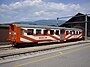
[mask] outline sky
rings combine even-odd
[[[0,24],[5,23],[15,22],[22,21],[33,21],[47,19],[45,20],[50,19],[56,19],[57,17],[61,17],[72,16],[78,13],[82,13],[84,14],[88,13],[89,15],[90,11],[90,7],[89,9],[90,4],[90,0],[0,0]],[[62,20],[64,20],[63,18]]]

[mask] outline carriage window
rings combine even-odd
[[[80,34],[81,34],[80,30],[79,33]]]
[[[72,34],[72,31],[70,31],[70,34]]]
[[[36,35],[40,35],[41,34],[41,30],[36,30]]]
[[[20,34],[20,35],[24,35],[24,29],[21,29]]]
[[[73,34],[75,34],[75,31],[73,31]]]
[[[33,35],[33,31],[35,30],[32,29],[28,29],[28,31],[27,35]]]
[[[56,35],[59,35],[59,30],[56,30]]]
[[[78,34],[78,31],[76,31],[76,34]]]
[[[66,33],[67,36],[69,34],[67,30]]]
[[[54,34],[54,30],[50,30],[50,34],[53,35]]]
[[[49,30],[44,30],[44,35],[47,35],[48,31]]]

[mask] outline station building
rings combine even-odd
[[[9,31],[9,25],[0,25],[0,42],[7,42],[8,41]]]
[[[60,25],[60,27],[64,27],[75,28],[79,28],[83,30],[83,35],[86,35],[84,34],[85,32],[85,14],[79,13],[77,14],[64,23],[65,24]],[[87,25],[87,30],[88,34],[87,34],[89,38],[90,36],[90,17],[88,15],[87,17],[87,22],[88,20]]]

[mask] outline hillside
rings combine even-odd
[[[12,23],[21,24],[30,24],[43,25],[55,25],[56,26],[57,25],[57,21],[55,20],[39,20],[35,21],[31,22],[33,21],[26,21],[14,22]],[[60,25],[66,22],[63,20],[59,20],[58,23]]]

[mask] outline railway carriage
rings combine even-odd
[[[37,25],[22,24],[11,24],[9,30],[9,40],[13,42],[14,43],[18,44],[23,43],[40,43],[55,42],[61,42],[74,39],[82,39],[83,35],[82,34],[82,30],[81,29],[71,28],[59,27],[51,26]]]

